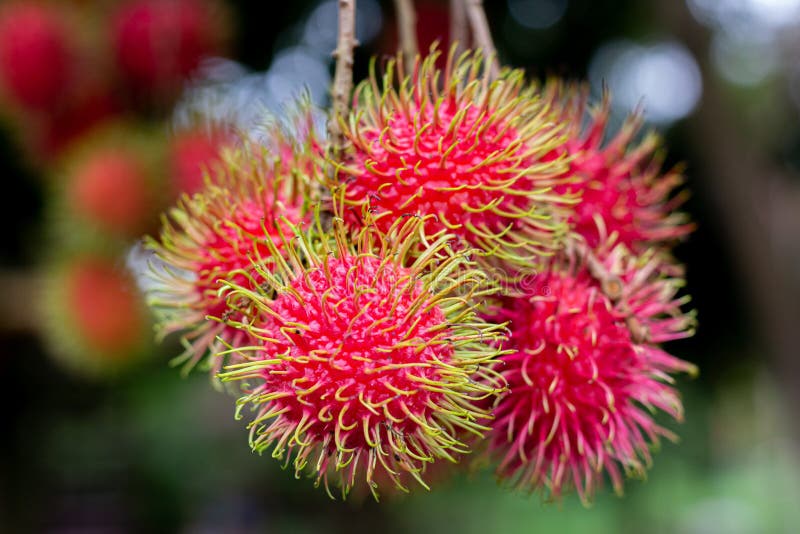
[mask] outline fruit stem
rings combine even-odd
[[[404,58],[406,68],[411,72],[418,53],[418,47],[416,35],[416,15],[412,0],[395,0],[394,3],[398,21],[398,29],[401,47]]]
[[[467,16],[466,14],[464,0],[450,0],[450,42],[457,47],[455,53],[457,58],[464,49],[469,47],[469,38]]]
[[[472,32],[475,46],[483,51],[490,78],[493,79],[497,78],[499,71],[495,48],[493,43],[487,18],[483,6],[483,0],[464,0],[466,3],[466,9]]]
[[[355,36],[355,0],[339,0],[338,19],[338,31],[337,46],[333,53],[336,63],[332,93],[332,115],[328,122],[328,130],[330,145],[335,156],[344,148],[345,140],[339,121],[347,116],[350,106],[350,97],[353,85],[353,51],[357,43]]]

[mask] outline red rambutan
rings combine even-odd
[[[136,152],[119,146],[113,147],[102,147],[87,155],[71,172],[67,192],[70,209],[80,218],[108,233],[129,238],[136,237],[146,230],[153,214],[153,203],[148,169]]]
[[[622,491],[624,474],[643,474],[651,459],[650,447],[662,436],[672,439],[673,434],[653,421],[650,413],[660,409],[679,421],[682,417],[682,405],[669,373],[695,371],[694,366],[669,355],[655,344],[692,335],[693,316],[679,310],[685,299],[674,297],[682,281],[666,277],[660,272],[661,261],[654,252],[636,258],[621,244],[603,251],[603,267],[617,282],[615,299],[609,298],[587,265],[571,253],[555,258],[549,270],[535,277],[520,297],[505,297],[491,315],[493,321],[510,321],[510,349],[516,351],[503,357],[502,374],[509,388],[496,405],[489,448],[499,459],[498,476],[525,490],[544,489],[557,498],[565,487],[574,486],[583,501],[589,500],[606,470],[617,493]]]
[[[39,1],[14,1],[0,7],[0,88],[14,102],[28,109],[47,112],[55,110],[61,101],[66,87],[72,79],[74,67],[73,50],[69,32],[58,9]]]
[[[113,40],[120,69],[128,82],[145,94],[169,98],[175,96],[183,81],[192,74],[204,57],[221,53],[227,31],[225,25],[225,16],[220,17],[220,7],[217,3],[206,0],[132,0],[123,4],[114,15],[112,22]]]
[[[242,321],[245,310],[231,310],[219,293],[223,280],[232,280],[243,285],[250,283],[259,284],[252,262],[263,262],[270,239],[277,240],[284,219],[297,224],[304,222],[309,195],[310,172],[315,167],[307,162],[314,157],[306,146],[293,146],[289,138],[273,132],[273,142],[268,150],[248,142],[238,148],[226,151],[216,173],[209,175],[205,189],[191,197],[186,194],[165,219],[160,241],[149,240],[149,246],[156,254],[163,265],[153,269],[154,286],[150,292],[150,303],[157,313],[160,339],[173,332],[182,332],[182,341],[186,350],[175,362],[186,362],[186,373],[206,356],[214,376],[222,363],[220,357],[215,360],[209,356],[222,351],[221,340],[236,345],[244,335],[242,331],[219,322],[207,321],[208,316],[232,318]],[[288,151],[292,157],[278,157]]]
[[[662,173],[663,156],[660,152],[661,138],[652,131],[638,141],[634,140],[642,127],[643,117],[639,111],[631,114],[617,133],[609,138],[610,97],[606,93],[599,104],[587,110],[588,89],[580,86],[568,86],[557,80],[545,85],[543,92],[546,99],[552,102],[553,108],[561,110],[561,121],[565,127],[567,142],[558,151],[566,151],[570,159],[568,174],[572,177],[572,182],[556,185],[556,191],[563,194],[579,194],[581,198],[570,217],[571,230],[581,235],[590,247],[595,248],[611,238],[637,252],[642,252],[650,246],[665,246],[688,234],[693,228],[686,215],[674,210],[686,199],[686,192],[670,196],[685,180],[677,168]],[[583,123],[589,115],[588,127]]]
[[[45,300],[46,338],[52,349],[53,354],[71,371],[88,376],[108,374],[119,370],[138,360],[147,352],[149,327],[144,305],[132,277],[112,260],[103,256],[83,254],[60,264],[47,276],[47,296]]]
[[[423,477],[428,466],[437,460],[453,461],[468,450],[461,434],[482,434],[486,429],[482,422],[488,415],[476,404],[498,391],[489,365],[500,352],[495,346],[502,337],[500,326],[486,323],[474,313],[479,299],[494,291],[464,253],[450,253],[449,244],[457,242],[453,235],[431,235],[422,254],[413,256],[419,249],[424,218],[400,218],[384,233],[370,223],[353,239],[345,230],[342,220],[334,217],[332,235],[323,231],[321,221],[309,232],[293,226],[283,238],[284,252],[269,244],[275,271],[259,270],[265,283],[257,290],[228,283],[228,302],[244,301],[255,308],[256,318],[244,326],[253,340],[252,346],[232,348],[241,352],[246,361],[228,366],[224,380],[242,380],[246,395],[239,400],[239,410],[250,405],[257,413],[249,425],[251,446],[258,452],[270,450],[273,457],[292,465],[298,478],[305,470],[332,495],[330,482],[340,486],[344,497],[354,487],[368,487],[377,499],[383,483],[407,492],[406,481],[413,479],[427,489]]]
[[[171,171],[176,193],[191,195],[200,191],[204,185],[204,173],[214,173],[214,168],[221,164],[222,150],[229,144],[227,136],[221,132],[214,131],[210,132],[202,129],[194,129],[175,133],[172,139],[170,149]]]
[[[475,248],[496,260],[527,266],[555,249],[566,230],[564,213],[572,200],[553,191],[566,171],[565,159],[550,157],[565,140],[547,101],[539,97],[536,87],[527,85],[521,70],[504,70],[496,80],[491,80],[479,53],[467,53],[457,60],[452,51],[443,71],[434,66],[439,53],[435,50],[417,63],[412,74],[405,76],[401,62],[390,62],[380,86],[375,73],[357,87],[352,115],[342,125],[351,144],[344,153],[336,176],[345,188],[345,200],[352,208],[345,215],[349,223],[358,223],[364,209],[370,209],[377,225],[386,230],[399,215],[434,215],[426,219],[425,232],[436,233],[443,228],[459,237],[467,248]]]

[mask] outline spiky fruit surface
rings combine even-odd
[[[145,94],[171,97],[180,89],[182,81],[192,74],[204,57],[219,54],[224,47],[224,16],[220,17],[220,5],[209,0],[131,0],[121,5],[113,17],[112,26],[114,44],[118,63],[128,81]]]
[[[655,344],[684,337],[692,334],[693,317],[680,311],[683,300],[674,297],[681,281],[660,275],[660,261],[653,253],[637,258],[620,244],[604,252],[604,268],[618,279],[615,299],[609,297],[584,263],[574,256],[557,259],[548,271],[539,275],[523,297],[505,298],[495,312],[494,321],[510,321],[510,346],[515,352],[503,357],[502,376],[507,380],[509,389],[496,406],[489,448],[499,457],[498,476],[526,490],[541,489],[557,498],[564,488],[574,486],[582,499],[588,501],[606,471],[616,491],[622,492],[624,474],[642,474],[652,458],[648,447],[663,436],[671,438],[673,434],[653,421],[650,411],[661,410],[680,421],[683,409],[677,391],[672,387],[670,373],[695,370],[693,366],[664,352]]]
[[[566,85],[559,81],[551,81],[542,89],[546,99],[551,101],[554,109],[560,109],[561,121],[565,126],[567,141],[563,148],[571,159],[568,174],[574,179],[570,183],[557,185],[556,190],[564,194],[580,194],[581,199],[570,218],[572,229],[582,236],[590,247],[598,247],[610,237],[640,253],[651,246],[666,246],[687,235],[693,228],[686,215],[675,210],[686,198],[685,193],[672,196],[674,191],[685,181],[679,170],[662,171],[663,159],[660,137],[652,131],[636,141],[644,119],[638,111],[631,114],[616,133],[609,131],[610,99],[607,93],[595,107],[588,107],[588,88],[576,85]],[[588,117],[588,126],[583,126]]]
[[[239,344],[243,336],[242,331],[219,322],[206,321],[207,316],[245,320],[245,310],[230,310],[219,292],[224,280],[233,280],[242,285],[261,283],[252,264],[267,262],[269,239],[279,240],[283,219],[297,224],[305,220],[305,207],[308,200],[308,169],[314,169],[309,160],[313,157],[306,147],[294,146],[291,141],[275,132],[273,150],[266,150],[251,144],[226,152],[217,173],[210,176],[205,189],[191,197],[185,196],[165,220],[160,241],[150,240],[148,245],[158,256],[163,265],[152,272],[155,284],[148,297],[159,318],[159,337],[181,331],[185,351],[175,362],[186,362],[186,372],[206,357],[214,375],[223,361],[210,355],[222,351],[217,335],[227,343]],[[278,152],[291,154],[286,158],[277,157]]]
[[[73,74],[74,64],[72,45],[68,28],[64,25],[62,15],[58,9],[39,1],[14,1],[0,7],[0,84],[2,91],[9,95],[14,102],[29,109],[40,111],[52,111],[56,109]]]
[[[84,160],[73,169],[67,185],[67,193],[71,210],[80,218],[108,233],[128,238],[135,237],[145,231],[152,215],[152,203],[151,185],[147,167],[135,151],[120,147],[101,147],[87,155]]]
[[[535,88],[526,84],[522,70],[504,70],[496,81],[489,80],[479,55],[466,55],[457,60],[451,56],[443,72],[434,66],[438,53],[434,51],[416,66],[413,73],[406,75],[400,65],[391,62],[381,84],[375,74],[357,87],[353,112],[345,128],[352,145],[345,153],[338,177],[345,190],[346,201],[352,208],[346,215],[350,223],[357,223],[367,206],[373,212],[377,224],[385,230],[400,215],[435,215],[426,221],[425,232],[434,233],[445,228],[462,239],[464,243],[498,259],[526,266],[552,251],[567,227],[560,220],[570,200],[552,190],[566,170],[563,159],[549,157],[564,141],[547,101],[540,99]]]
[[[258,292],[230,283],[228,301],[242,300],[257,309],[257,318],[247,328],[255,343],[244,349],[246,361],[227,367],[226,380],[242,380],[246,395],[239,400],[240,407],[252,406],[256,414],[250,426],[251,445],[257,452],[265,451],[293,466],[298,476],[306,470],[331,493],[331,482],[340,487],[344,497],[354,485],[366,485],[377,498],[383,481],[407,492],[406,482],[413,478],[425,487],[423,476],[429,463],[452,459],[468,450],[460,438],[463,432],[482,434],[486,415],[475,403],[497,391],[487,366],[499,352],[491,343],[501,338],[500,327],[483,322],[475,313],[476,300],[490,292],[484,276],[467,261],[464,253],[448,253],[449,235],[434,236],[425,253],[413,259],[409,254],[418,248],[422,219],[402,218],[384,234],[371,224],[360,231],[353,244],[340,219],[335,219],[332,239],[319,228],[308,233],[294,226],[283,242],[289,253],[287,262],[274,246],[270,252],[278,270],[260,272],[266,282]]]
[[[47,297],[45,301],[46,339],[53,348],[52,352],[70,371],[86,376],[93,376],[113,373],[138,360],[143,354],[150,334],[143,303],[132,277],[112,260],[102,256],[90,254],[72,258],[55,268],[47,277]]]

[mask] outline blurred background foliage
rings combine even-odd
[[[645,482],[629,481],[623,499],[603,491],[591,508],[583,508],[574,495],[556,503],[500,490],[486,473],[464,475],[432,491],[377,504],[368,500],[335,503],[305,480],[294,480],[275,460],[250,453],[242,423],[233,420],[233,400],[211,389],[202,373],[184,380],[166,361],[179,350],[174,341],[154,348],[146,319],[116,324],[107,317],[140,313],[135,288],[119,289],[136,236],[158,227],[157,214],[213,160],[214,135],[181,144],[175,140],[191,129],[196,106],[250,124],[266,109],[277,110],[304,87],[318,105],[326,105],[335,30],[335,1],[149,2],[151,11],[173,4],[180,13],[154,26],[175,39],[151,45],[158,53],[146,58],[147,35],[134,34],[132,53],[120,41],[120,13],[134,1],[69,0],[32,3],[57,8],[76,43],[75,84],[59,79],[55,107],[48,108],[46,95],[20,102],[8,88],[0,96],[0,173],[4,180],[0,266],[0,437],[0,532],[544,532],[790,533],[800,529],[800,459],[797,453],[800,394],[800,179],[800,41],[800,0],[500,0],[484,3],[502,59],[535,75],[588,79],[596,93],[609,86],[620,116],[643,103],[649,123],[667,137],[667,166],[684,163],[691,197],[686,206],[699,228],[676,252],[688,268],[688,291],[699,314],[700,327],[695,338],[673,344],[673,353],[700,366],[699,379],[680,379],[687,415],[684,425],[667,424],[681,435],[680,444],[664,443]],[[146,166],[147,215],[116,234],[89,224],[85,205],[111,204],[113,213],[129,211],[138,190],[89,188],[85,196],[69,193],[84,159],[111,144],[133,151],[132,161]],[[365,75],[369,56],[392,54],[397,35],[390,1],[358,0],[357,79]],[[447,39],[447,1],[418,0],[418,29],[422,44]],[[0,24],[0,48],[27,38],[42,22]],[[191,18],[182,4],[207,6],[212,16]],[[107,345],[109,332],[134,337],[125,347]],[[160,60],[168,63],[148,73],[135,65]],[[1,12],[21,0],[0,3]]]

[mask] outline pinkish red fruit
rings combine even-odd
[[[72,170],[67,191],[70,209],[79,217],[105,232],[126,237],[136,237],[146,230],[153,210],[150,180],[147,168],[137,153],[122,147],[102,147],[90,153]]]
[[[74,62],[71,37],[59,10],[46,3],[31,0],[11,2],[0,7],[0,88],[12,101],[30,110],[43,111],[53,111],[61,105],[63,97],[73,78]]]
[[[219,131],[210,132],[200,129],[177,132],[171,142],[169,155],[171,168],[171,173],[176,193],[192,195],[200,191],[204,186],[204,177],[206,173],[213,173],[215,168],[221,164],[221,151],[226,146],[232,144],[230,137]]]
[[[309,230],[291,227],[284,252],[272,247],[266,260],[275,268],[258,270],[264,282],[257,289],[228,282],[227,301],[253,307],[255,314],[246,324],[238,324],[250,334],[250,343],[242,349],[243,362],[229,365],[223,377],[242,381],[245,396],[239,400],[240,407],[251,405],[257,413],[250,424],[251,446],[257,451],[272,450],[272,456],[291,463],[298,477],[305,471],[330,492],[332,481],[345,497],[354,486],[368,487],[376,497],[384,490],[381,483],[407,492],[406,481],[413,479],[427,488],[423,478],[428,467],[439,461],[454,461],[469,448],[462,440],[462,433],[482,435],[486,413],[475,404],[498,391],[490,381],[470,377],[487,377],[487,366],[500,351],[491,344],[502,338],[499,326],[482,322],[474,312],[480,298],[490,293],[483,287],[485,275],[471,267],[464,254],[451,255],[447,252],[452,236],[433,236],[427,252],[415,258],[409,254],[419,248],[419,232],[424,219],[402,218],[385,235],[369,224],[354,237],[346,234],[340,219],[334,219],[332,234],[321,233],[321,223]]]
[[[641,474],[651,462],[650,446],[661,437],[673,438],[673,434],[653,421],[652,412],[658,409],[681,421],[683,410],[679,395],[672,385],[671,373],[694,370],[694,366],[669,355],[656,344],[692,335],[693,318],[679,310],[683,300],[674,296],[682,281],[661,276],[659,258],[650,253],[641,258],[631,255],[622,244],[604,251],[602,264],[609,278],[602,284],[584,260],[572,253],[554,260],[548,270],[529,280],[520,296],[503,298],[491,317],[496,321],[510,321],[510,348],[516,352],[502,357],[501,372],[510,389],[497,402],[489,446],[500,462],[497,471],[499,477],[525,490],[539,489],[557,498],[565,488],[574,487],[583,500],[589,500],[607,472],[616,491],[622,492],[624,474]]]
[[[65,281],[68,307],[73,314],[74,325],[78,334],[90,348],[113,359],[122,356],[141,343],[145,328],[138,292],[130,276],[116,268],[113,263],[91,258],[87,258],[73,264],[67,273]]]
[[[165,267],[154,271],[155,286],[150,294],[150,302],[159,317],[158,328],[161,337],[178,331],[187,350],[175,361],[186,362],[187,371],[203,360],[215,375],[225,358],[215,357],[227,344],[236,345],[241,343],[244,334],[240,330],[220,322],[206,320],[211,316],[233,321],[247,321],[246,309],[231,309],[219,292],[225,281],[232,281],[244,286],[261,284],[254,268],[268,256],[269,245],[282,248],[281,235],[290,223],[300,224],[306,221],[306,205],[311,178],[306,172],[314,172],[313,156],[306,146],[299,146],[276,130],[272,134],[268,149],[248,143],[227,153],[201,192],[190,197],[184,196],[165,221],[159,241],[152,240],[149,244]]]
[[[586,103],[588,90],[584,87],[563,85],[559,80],[548,83],[543,89],[544,97],[553,102],[553,107],[560,110],[562,122],[565,126],[568,142],[555,153],[568,156],[570,181],[555,187],[561,194],[580,194],[581,200],[574,208],[569,220],[572,230],[583,237],[589,246],[595,248],[611,238],[640,253],[651,246],[669,246],[688,234],[693,228],[685,214],[675,211],[686,198],[685,192],[673,196],[674,191],[685,181],[679,170],[662,171],[663,157],[660,138],[652,131],[637,142],[636,138],[644,120],[639,113],[631,114],[617,133],[609,132],[610,98],[606,94],[598,106],[589,108]],[[588,114],[590,119],[587,127],[583,125]]]
[[[432,233],[445,229],[462,239],[461,247],[476,248],[483,256],[524,268],[557,249],[566,231],[564,220],[572,199],[553,190],[567,169],[563,160],[549,157],[564,141],[548,102],[537,97],[536,88],[525,83],[523,71],[504,70],[497,81],[490,81],[481,57],[474,53],[457,60],[451,55],[444,70],[435,67],[437,52],[431,53],[407,75],[399,64],[390,63],[381,83],[376,74],[356,88],[353,112],[342,124],[352,145],[343,154],[337,182],[344,187],[344,200],[351,209],[344,214],[348,222],[357,224],[364,211],[369,210],[379,226],[387,229],[396,218],[409,215],[434,216],[427,219],[424,231]]]
[[[124,3],[115,13],[112,20],[113,41],[119,66],[127,81],[143,93],[171,97],[179,90],[183,81],[193,73],[204,57],[218,54],[222,51],[225,31],[225,18],[219,16],[217,4],[206,0],[133,0]]]

